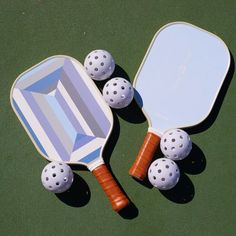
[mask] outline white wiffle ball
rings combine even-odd
[[[160,158],[156,160],[150,165],[150,166],[148,170],[148,178],[151,184],[155,187],[161,190],[168,190],[174,187],[178,182],[180,177],[180,173],[179,168],[175,162],[167,158]]]
[[[128,80],[125,79],[120,77],[117,77],[110,80],[104,85],[103,92],[103,96],[108,105],[113,108],[120,109],[126,107],[130,104],[133,99],[134,94],[134,90],[131,84]]]
[[[45,166],[42,172],[41,176],[41,180],[44,187],[46,189],[51,192],[56,193],[61,193],[67,191],[71,186],[73,182],[73,172],[69,165],[66,164],[62,162],[57,162],[53,161]]]
[[[163,154],[168,158],[169,158],[173,160],[181,160],[187,157],[189,154],[192,148],[192,143],[190,138],[188,134],[184,131],[180,129],[173,129],[169,130],[162,135],[160,143],[160,147]]]
[[[115,62],[111,54],[108,52],[104,50],[99,49],[91,52],[87,55],[84,62],[84,66],[88,75],[93,79],[96,80],[104,80],[110,77],[114,71],[115,67]]]

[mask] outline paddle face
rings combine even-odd
[[[159,135],[171,128],[189,127],[197,124],[203,121],[209,114],[224,80],[230,64],[230,55],[226,46],[222,40],[216,36],[208,32],[187,23],[176,22],[167,25],[160,29],[155,36],[148,50],[136,76],[134,82],[134,86],[137,91],[136,99],[138,103],[142,108],[149,122],[149,130]]]
[[[102,150],[111,131],[113,124],[113,117],[109,107],[108,107],[99,91],[92,81],[87,75],[80,63],[74,59],[66,56],[56,56],[47,59],[24,73],[18,77],[13,86],[11,92],[11,102],[13,108],[34,144],[43,157],[51,161],[63,161],[67,163],[82,164],[92,170],[98,165],[103,163],[101,156]]]

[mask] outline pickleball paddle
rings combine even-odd
[[[165,131],[172,128],[184,128],[193,126],[202,122],[210,113],[225,78],[230,65],[230,54],[228,49],[224,42],[217,36],[193,25],[183,22],[176,22],[165,25],[155,35],[150,45],[135,77],[133,85],[136,90],[135,98],[147,119],[149,127],[148,131],[137,157],[129,172],[130,175],[140,180],[144,180],[148,168],[155,152],[159,144],[160,138]]]
[[[108,197],[115,211],[119,211],[128,205],[129,201],[116,182],[104,163],[102,156],[103,149],[110,135],[113,125],[113,116],[109,107],[105,102],[100,92],[94,83],[86,73],[82,65],[76,59],[66,56],[53,56],[26,71],[17,78],[12,87],[10,97],[12,107],[39,153],[45,158],[51,161],[62,161],[69,164],[78,164],[85,165],[95,176]]]

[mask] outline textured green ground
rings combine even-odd
[[[194,149],[190,158],[180,165],[185,173],[175,191],[165,194],[138,183],[128,176],[127,172],[137,153],[147,129],[147,124],[135,106],[115,114],[115,130],[104,156],[109,162],[113,172],[126,192],[134,203],[133,207],[120,214],[114,213],[94,177],[87,170],[77,170],[76,184],[71,193],[60,197],[45,191],[40,182],[41,170],[47,162],[41,158],[31,143],[10,107],[9,94],[12,83],[19,74],[31,66],[52,55],[65,54],[76,58],[82,62],[86,54],[93,49],[103,48],[111,52],[120,68],[116,74],[127,75],[132,81],[147,48],[155,32],[164,24],[174,21],[186,21],[201,27],[218,35],[225,41],[234,58],[236,54],[236,2],[232,0],[219,1],[163,0],[96,1],[88,0],[83,1],[75,0],[0,0],[0,133],[0,161],[0,227],[1,235],[58,235],[208,235],[235,235],[236,231],[236,190],[235,186],[236,172],[235,142],[236,138],[236,86],[233,62],[226,84],[212,116],[204,126],[191,130]]]

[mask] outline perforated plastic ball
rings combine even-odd
[[[125,79],[120,77],[117,77],[110,80],[104,85],[103,92],[103,96],[108,105],[114,108],[118,109],[123,108],[127,106],[131,103],[132,100],[134,95],[134,91],[132,86],[130,82]]]
[[[179,168],[175,162],[167,158],[162,158],[155,160],[150,166],[148,172],[148,178],[151,184],[155,187],[161,190],[168,190],[172,188],[177,184],[179,180],[180,174]]]
[[[188,134],[184,131],[180,129],[171,129],[164,133],[161,139],[160,144],[161,149],[163,153],[166,157],[171,159],[174,160],[181,160],[187,157],[189,154],[192,148],[192,143]]]
[[[100,50],[95,50],[89,53],[86,57],[84,62],[84,66],[88,75],[93,79],[96,80],[104,80],[110,77],[114,71],[115,67],[115,62],[111,54],[108,52],[104,50],[98,49]]]
[[[73,180],[73,172],[69,165],[59,162],[52,162],[48,164],[44,167],[44,168],[41,175],[41,180],[44,187],[51,192],[56,193],[61,193],[66,191],[71,187]]]

